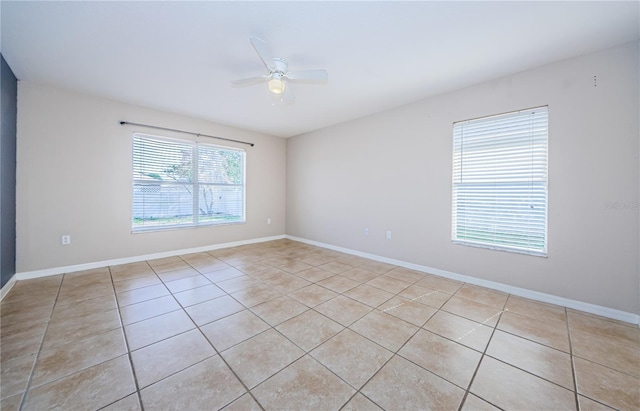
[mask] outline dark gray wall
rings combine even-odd
[[[0,161],[0,268],[0,286],[4,286],[15,272],[16,238],[15,218],[16,214],[16,155],[17,101],[17,79],[1,54],[0,55],[0,75],[1,79],[0,88],[1,122]]]

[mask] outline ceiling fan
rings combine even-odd
[[[287,61],[281,58],[267,58],[266,43],[262,40],[256,37],[250,37],[251,44],[268,71],[265,75],[232,81],[232,85],[241,86],[256,84],[266,82],[271,95],[274,102],[283,102],[286,104],[291,104],[296,100],[289,84],[290,81],[298,81],[320,83],[325,83],[328,79],[328,74],[324,69],[316,70],[311,70],[289,71]]]

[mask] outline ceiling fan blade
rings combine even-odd
[[[250,37],[250,41],[254,49],[265,66],[271,71],[273,71],[274,67],[270,65],[266,62],[273,60],[266,56],[268,56],[266,47],[266,43],[262,40],[256,37]]]
[[[328,74],[326,70],[306,70],[294,71],[286,73],[286,77],[289,79],[294,80],[319,81],[320,82],[328,80]]]
[[[267,76],[257,76],[259,77],[254,77],[236,80],[231,81],[232,85],[237,86],[242,86],[251,85],[255,84],[262,83],[269,77]]]

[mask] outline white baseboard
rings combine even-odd
[[[281,239],[285,238],[285,234],[276,236],[264,237],[260,238],[205,246],[164,252],[123,258],[59,267],[18,273],[13,276],[16,280],[23,280],[32,279],[67,273],[130,263],[148,260],[175,256],[193,253],[210,251],[220,249]]]
[[[526,289],[455,273],[431,267],[406,262],[345,248],[289,235],[284,236],[288,239],[345,253],[414,270],[476,285],[500,291],[522,297],[538,301],[561,306],[621,321],[637,325],[640,324],[640,315],[602,306]]]
[[[9,292],[15,284],[17,281],[16,275],[14,274],[0,290],[0,300],[1,302],[4,298]]]
[[[633,324],[640,324],[640,315],[602,306],[517,287],[451,272],[431,267],[415,264],[319,242],[289,235],[280,235],[260,238],[164,252],[95,262],[47,269],[16,273],[0,291],[0,301],[5,297],[17,281],[37,278],[98,268],[192,253],[202,252],[287,238],[288,239],[361,257],[447,278],[489,288],[526,298],[582,311]]]

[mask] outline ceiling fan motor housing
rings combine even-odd
[[[264,41],[255,37],[250,37],[250,41],[253,47],[261,61],[268,70],[268,74],[234,81],[231,83],[238,86],[254,84],[266,80],[270,92],[275,101],[290,104],[296,99],[290,87],[288,87],[288,81],[295,81],[318,82],[326,83],[328,76],[326,71],[322,69],[318,70],[305,70],[289,72],[287,61],[281,58],[267,58],[267,52]]]
[[[273,62],[274,68],[273,73],[278,73],[282,75],[286,74],[288,69],[288,64],[284,59],[278,58],[273,58]]]

